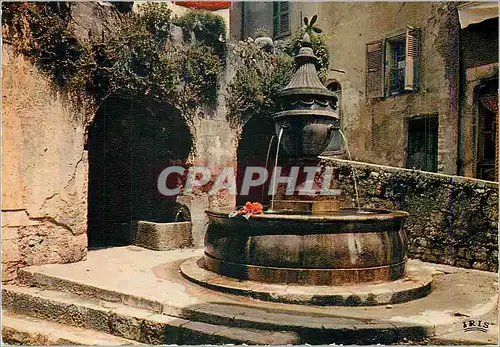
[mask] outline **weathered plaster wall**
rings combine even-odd
[[[220,191],[216,196],[208,193],[215,182],[217,174],[225,167],[236,168],[237,164],[236,154],[239,138],[239,130],[229,124],[226,118],[227,112],[225,101],[227,93],[227,85],[236,72],[236,59],[229,48],[225,71],[219,82],[218,101],[215,109],[200,108],[188,123],[193,139],[193,148],[189,165],[208,167],[213,175],[209,183],[198,189],[194,189],[192,194],[178,197],[177,202],[184,204],[190,209],[192,226],[193,245],[202,247],[204,243],[204,234],[206,230],[208,220],[205,213],[206,209],[228,206],[236,206],[236,197],[232,195],[226,190]]]
[[[78,261],[85,257],[87,249],[86,223],[87,209],[87,156],[83,149],[84,139],[84,130],[82,115],[68,108],[60,95],[54,92],[49,81],[39,73],[35,67],[20,56],[16,56],[9,45],[4,44],[2,48],[3,93],[2,108],[2,270],[2,281],[8,281],[15,278],[17,268],[28,265],[50,263],[64,263]]]
[[[205,212],[206,209],[228,206],[235,206],[235,196],[230,195],[228,191],[222,191],[215,195],[211,195],[208,193],[216,178],[216,174],[224,167],[236,168],[236,154],[237,140],[236,133],[225,120],[225,114],[218,112],[213,112],[209,119],[196,119],[192,129],[195,147],[194,160],[193,164],[197,166],[203,166],[209,168],[212,173],[212,178],[209,183],[199,189],[194,189],[192,195],[180,196],[176,201],[186,205],[190,208],[192,227],[193,242],[195,246],[202,246],[204,241],[204,234],[206,230],[206,225],[208,221]]]
[[[318,23],[328,37],[327,43],[331,53],[330,68],[345,70],[345,73],[330,71],[329,80],[338,80],[342,86],[342,123],[348,138],[352,154],[358,160],[381,164],[404,167],[406,159],[407,119],[412,116],[437,114],[439,117],[438,172],[454,174],[456,170],[458,99],[458,18],[452,4],[442,3],[403,3],[320,3],[318,11],[319,15]],[[383,100],[367,100],[365,96],[365,87],[366,65],[365,48],[367,43],[395,35],[405,33],[407,24],[421,29],[421,38],[420,90],[418,93],[393,96]]]
[[[273,2],[246,2],[242,3],[235,3],[230,15],[231,19],[231,37],[234,39],[240,39],[243,32],[243,39],[250,37],[256,37],[256,32],[261,29],[266,29],[271,37],[273,36]],[[292,36],[302,25],[302,17],[314,11],[315,5],[311,3],[289,2],[290,28]]]
[[[407,230],[409,242],[409,256],[427,261],[496,272],[498,268],[498,183],[473,179],[384,166],[330,159],[324,161],[325,165],[336,168],[337,176],[336,187],[342,190],[344,207],[356,207],[352,171],[357,175],[361,207],[396,209],[407,211],[410,215],[407,221]]]

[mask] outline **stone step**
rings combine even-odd
[[[125,345],[142,345],[141,343],[90,329],[66,326],[61,324],[14,313],[4,309],[2,312],[2,335],[3,343],[7,344],[22,345],[95,345],[108,346]]]
[[[91,329],[122,338],[138,341],[149,344],[226,344],[230,343],[239,344],[255,344],[259,345],[274,344],[290,344],[299,343],[299,339],[296,333],[283,331],[267,331],[198,322],[156,313],[146,310],[132,307],[119,303],[115,303],[82,297],[74,294],[32,287],[25,287],[6,285],[2,289],[2,303],[3,307],[16,313],[84,329]]]
[[[270,331],[291,331],[297,334],[301,343],[318,344],[340,343],[349,344],[394,343],[405,338],[413,341],[420,340],[434,333],[434,327],[423,324],[392,322],[375,322],[370,319],[363,320],[344,317],[339,317],[298,314],[294,312],[280,312],[275,310],[271,311],[245,305],[243,306],[228,305],[216,302],[202,305],[186,306],[182,304],[181,300],[167,303],[126,293],[103,288],[42,272],[32,268],[20,269],[18,277],[24,285],[37,287],[43,289],[75,294],[88,300],[99,300],[108,302],[108,305],[126,305],[127,309],[135,308],[182,319],[211,324]]]

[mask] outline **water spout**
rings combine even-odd
[[[180,209],[176,214],[174,220],[174,222],[177,222],[178,218],[178,217],[181,213]]]
[[[352,169],[354,185],[356,197],[356,199],[358,211],[361,211],[359,195],[357,184],[357,174],[355,168],[353,167]],[[350,161],[352,161],[352,159],[348,144],[347,139],[345,135],[342,130],[338,130],[341,135]]]

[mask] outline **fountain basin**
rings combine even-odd
[[[313,215],[309,213],[278,213],[256,215],[247,220],[243,217],[229,218],[230,209],[206,211],[209,221],[205,239],[204,268],[218,274],[239,279],[270,283],[285,283],[307,285],[346,285],[394,281],[404,277],[407,258],[407,239],[403,224],[408,215],[406,212],[368,209],[344,209],[324,215]]]

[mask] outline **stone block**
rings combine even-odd
[[[471,266],[469,261],[463,260],[456,260],[454,265],[457,266],[466,268],[470,268]]]
[[[2,241],[5,240],[17,240],[19,236],[18,228],[16,227],[8,227],[2,226],[2,233],[1,237]]]
[[[161,314],[154,314],[147,317],[143,320],[141,331],[141,337],[140,341],[150,344],[178,344],[180,341],[182,330],[181,325],[188,323],[188,321],[183,319]]]
[[[21,260],[21,256],[19,250],[18,243],[17,245],[17,240],[2,240],[2,263],[13,262],[18,262]]]
[[[137,317],[137,312],[141,312],[139,310],[135,310],[132,314],[129,312],[121,312],[113,311],[109,318],[109,323],[111,332],[113,335],[129,339],[138,340],[141,338],[141,328],[145,315],[142,314]]]
[[[192,245],[192,226],[191,222],[156,223],[145,221],[136,221],[136,230],[132,231],[135,233],[135,245],[158,251],[165,251],[189,247]]]
[[[40,223],[38,221],[29,219],[27,212],[24,210],[17,210],[15,211],[2,211],[2,227],[15,227],[29,225],[36,225]]]
[[[464,248],[459,248],[458,251],[458,255],[463,258],[464,256],[465,258],[466,250],[465,248]]]
[[[436,255],[424,254],[421,259],[424,261],[426,261],[438,263],[440,262],[440,257],[434,256]]]
[[[487,263],[483,262],[482,262],[477,261],[473,263],[472,267],[475,269],[487,271],[488,270],[488,266]]]
[[[476,259],[482,261],[484,261],[488,259],[488,253],[484,251],[479,251],[481,252],[476,253]]]
[[[35,265],[59,263],[69,263],[82,260],[86,256],[87,248],[87,234],[74,235],[69,231],[64,228],[58,226],[47,224],[49,225],[43,225],[27,227],[23,230],[22,235],[19,240],[19,251],[23,256],[24,262],[28,265]]]
[[[3,263],[2,261],[2,283],[14,280],[17,276],[17,270],[19,266],[19,263],[15,262],[11,262]]]

